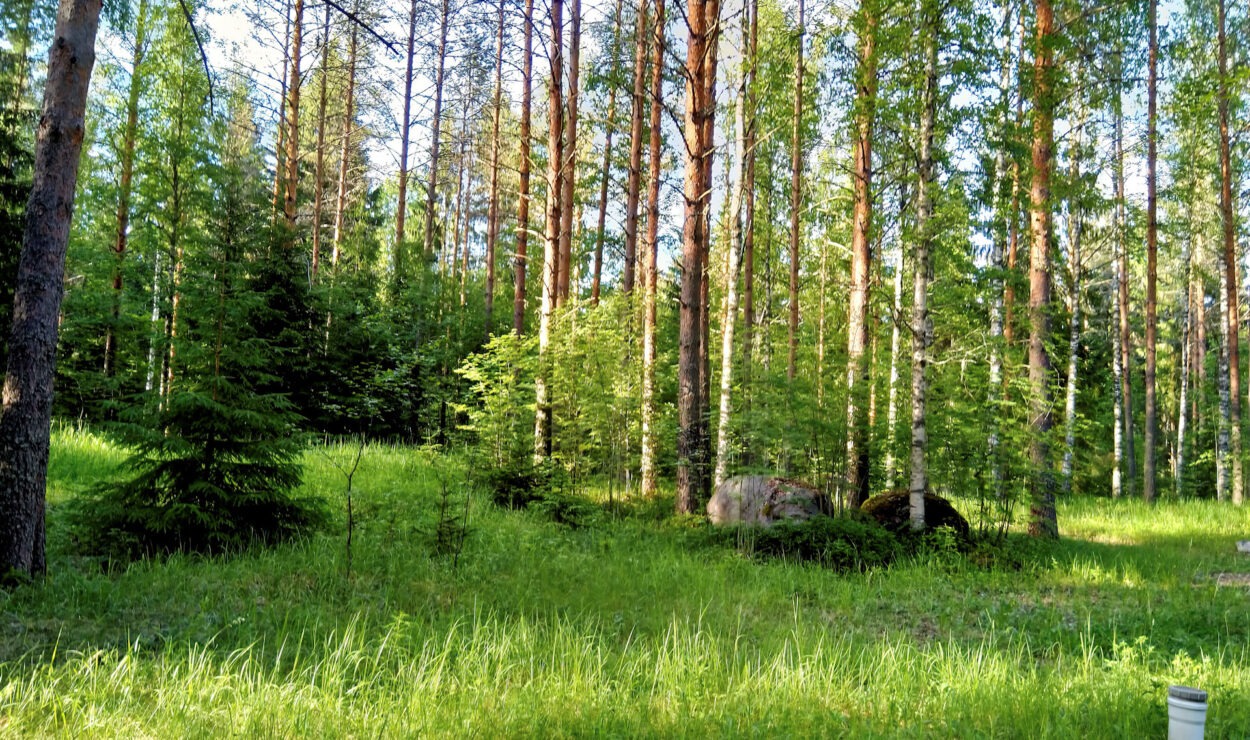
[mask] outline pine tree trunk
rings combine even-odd
[[[1030,254],[1030,298],[1029,377],[1031,400],[1032,433],[1029,447],[1030,459],[1033,466],[1029,531],[1032,536],[1051,538],[1058,536],[1053,473],[1051,468],[1048,436],[1052,426],[1051,393],[1049,383],[1051,363],[1046,344],[1051,333],[1050,305],[1051,298],[1050,243],[1052,228],[1050,173],[1053,162],[1053,117],[1055,108],[1053,50],[1054,18],[1050,0],[1036,0],[1036,42],[1034,62],[1034,96],[1032,158],[1032,180],[1030,190],[1030,216],[1032,239]]]
[[[318,279],[321,245],[322,220],[325,178],[325,142],[326,114],[328,91],[328,72],[331,20],[331,8],[327,3],[323,24],[321,65],[321,77],[319,87],[317,130],[314,183],[312,235],[312,247],[310,271],[311,282],[315,284]]]
[[[289,232],[286,245],[289,249],[295,245],[294,228],[296,223],[299,174],[299,110],[301,90],[301,61],[304,0],[294,0],[290,54],[290,70],[287,99],[287,124],[284,190],[284,216]]]
[[[518,206],[514,271],[513,330],[518,337],[523,334],[524,328],[527,259],[528,255],[531,161],[531,140],[533,57],[532,46],[533,40],[534,0],[525,0],[523,25],[522,76],[522,103],[521,107]]]
[[[572,242],[574,227],[574,200],[576,188],[578,153],[578,115],[580,72],[581,16],[581,0],[571,0],[571,21],[569,45],[569,66],[566,126],[563,154],[565,159],[561,182],[561,194],[562,209],[559,247],[557,306],[563,306],[570,297],[572,261]]]
[[[1227,272],[1221,270],[1218,303],[1219,312],[1217,317],[1221,340],[1218,375],[1219,416],[1216,446],[1216,496],[1219,501],[1228,501],[1232,466],[1229,458],[1231,417],[1230,390],[1229,337],[1228,305]]]
[[[926,9],[928,32],[925,36],[925,76],[920,126],[919,159],[919,176],[917,194],[917,239],[914,262],[913,313],[911,327],[912,343],[910,480],[909,491],[909,517],[912,531],[925,528],[925,495],[928,488],[926,415],[928,387],[927,368],[932,329],[928,305],[928,293],[932,269],[933,225],[933,199],[931,191],[935,181],[933,145],[938,89],[937,52],[940,30],[940,15],[935,0],[921,5]]]
[[[644,287],[641,432],[641,468],[640,473],[642,494],[648,498],[655,497],[657,490],[656,472],[655,393],[656,335],[658,272],[657,266],[658,252],[659,199],[661,166],[661,125],[665,40],[665,11],[664,0],[655,0],[655,18],[652,43],[651,92],[649,144],[649,170],[647,204],[647,231],[644,243]]]
[[[293,0],[287,0],[285,7],[285,26],[282,49],[283,57],[283,65],[280,92],[280,105],[275,150],[275,167],[272,194],[272,210],[276,217],[280,200],[282,196],[285,170],[284,160],[287,130],[287,118],[288,86],[290,75],[291,17]]]
[[[406,271],[404,255],[405,249],[404,245],[407,211],[407,190],[409,174],[409,149],[411,138],[411,115],[418,0],[412,0],[409,13],[409,24],[406,51],[406,59],[403,100],[403,112],[400,124],[400,154],[393,262],[396,285],[403,285],[406,278]],[[436,143],[440,114],[432,123]],[[438,89],[441,115],[441,84]],[[428,254],[429,246],[428,242],[423,242]]]
[[[539,368],[535,378],[536,406],[534,457],[540,461],[549,457],[552,450],[552,410],[548,382],[550,366],[549,347],[551,339],[551,326],[557,291],[560,228],[563,210],[561,180],[561,171],[564,158],[562,149],[563,115],[564,107],[562,99],[563,47],[563,0],[551,0],[550,15],[552,33],[549,50],[550,70],[549,99],[548,192],[539,334]]]
[[[856,107],[856,130],[853,154],[854,202],[851,249],[850,298],[848,316],[847,400],[848,405],[847,468],[849,487],[848,504],[855,509],[869,496],[869,475],[868,426],[865,419],[870,370],[865,353],[868,341],[869,273],[870,245],[872,226],[872,146],[877,84],[877,63],[875,47],[877,20],[874,7],[865,1],[861,3],[862,22]]]
[[[46,572],[44,512],[59,312],[64,289],[64,267],[80,157],[85,131],[84,117],[101,5],[100,0],[61,0],[48,62],[43,108],[36,135],[32,192],[27,205],[0,415],[0,578],[7,580],[14,574],[36,575]]]
[[[143,78],[141,73],[147,50],[147,0],[140,0],[137,12],[134,43],[126,109],[126,121],[121,144],[118,189],[117,222],[113,248],[114,256],[111,285],[110,322],[106,327],[103,372],[106,377],[114,377],[116,369],[116,332],[120,319],[123,290],[123,269],[128,246],[130,211],[130,200],[133,186],[134,158],[138,125],[138,107]]]
[[[337,269],[342,252],[342,248],[345,237],[345,223],[352,131],[353,126],[358,42],[357,27],[353,24],[350,34],[348,56],[348,74],[339,167],[335,214],[334,237],[334,244],[331,263],[333,268]],[[359,7],[359,1],[355,7]]]
[[[1157,302],[1156,289],[1158,225],[1157,220],[1156,170],[1157,150],[1157,63],[1158,49],[1157,26],[1157,0],[1148,0],[1149,45],[1148,74],[1147,187],[1147,226],[1146,245],[1147,257],[1145,363],[1145,424],[1143,472],[1144,476],[1143,495],[1146,502],[1153,502],[1156,497],[1156,442],[1158,430],[1156,403],[1156,386]]]
[[[645,90],[647,7],[647,0],[640,0],[638,10],[638,22],[635,38],[635,67],[632,92],[629,162],[626,196],[624,231],[624,263],[622,269],[622,291],[629,294],[634,287],[638,221],[641,184],[641,159],[643,130],[642,125]]]
[[[802,150],[803,80],[804,73],[803,48],[805,35],[804,0],[798,0],[798,34],[795,67],[795,83],[791,153],[791,213],[788,349],[787,379],[792,385],[795,378],[797,353],[797,337],[799,318],[799,282],[802,190]]]
[[[431,120],[431,137],[430,168],[426,191],[423,240],[423,252],[427,257],[433,253],[435,204],[437,195],[437,190],[443,98],[447,52],[447,45],[451,11],[450,0],[442,0],[441,5],[439,38],[434,86],[435,97]]]
[[[616,1],[611,52],[613,82],[609,86],[605,127],[604,157],[601,171],[599,204],[595,247],[593,259],[591,297],[592,305],[598,305],[601,291],[603,252],[606,233],[606,221],[615,125],[617,87],[615,83],[620,73],[619,58],[623,8],[623,0]],[[635,86],[631,116],[631,134],[634,126],[638,128],[640,137],[642,110],[642,96],[645,84],[644,74],[646,41],[645,24],[640,21],[636,42],[635,69]],[[627,206],[626,255],[624,268],[623,289],[628,292],[633,290],[636,237],[636,216],[635,223],[634,244],[629,243],[628,217],[631,211]],[[636,145],[640,157],[641,141]],[[632,212],[637,210],[636,199]],[[631,157],[634,150],[631,139]]]
[[[496,278],[496,247],[500,226],[499,199],[500,137],[502,107],[502,77],[505,25],[505,0],[499,0],[497,28],[497,40],[492,125],[490,183],[486,245],[486,284],[484,294],[485,333],[488,340],[493,331],[493,315]]]
[[[1227,329],[1228,424],[1230,439],[1232,502],[1237,505],[1243,504],[1243,487],[1241,437],[1239,348],[1238,261],[1235,232],[1230,135],[1229,90],[1227,53],[1225,0],[1218,0],[1218,27],[1217,32],[1219,75],[1218,103],[1221,177],[1220,206],[1223,231],[1223,252],[1227,311],[1223,316]]]
[[[691,0],[687,6],[688,34],[686,68],[686,95],[684,130],[686,157],[683,189],[685,202],[684,213],[679,320],[677,482],[676,509],[678,513],[695,513],[699,504],[705,462],[702,458],[703,446],[700,434],[704,401],[701,397],[702,333],[703,284],[708,240],[706,211],[709,162],[713,152],[709,123],[714,117],[715,100],[708,96],[713,84],[708,78],[715,49],[709,42],[714,30],[709,27],[709,11],[716,6],[716,0]]]

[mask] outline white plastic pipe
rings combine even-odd
[[[1206,691],[1184,686],[1169,686],[1167,701],[1169,716],[1169,740],[1203,740],[1208,696]]]

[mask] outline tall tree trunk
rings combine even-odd
[[[1007,278],[1003,292],[1004,312],[1003,345],[1009,349],[1015,342],[1015,308],[1016,302],[1015,287],[1020,237],[1020,228],[1022,177],[1019,157],[1013,156],[1011,169],[1012,185],[1009,213],[1009,229],[1006,260]],[[1022,68],[1026,57],[1027,34],[1026,29],[1026,15],[1022,4],[1016,26],[1018,41],[1017,58]],[[1023,73],[1022,71],[1020,89],[1016,90],[1015,121],[1017,130],[1023,131],[1024,119],[1024,108]],[[1005,368],[1005,376],[1011,369],[1010,365]]]
[[[329,57],[331,22],[331,6],[326,4],[322,36],[321,75],[319,86],[317,132],[314,184],[311,263],[310,275],[312,284],[317,282],[320,261],[322,222],[325,176],[325,130],[327,122],[326,113],[328,93]]]
[[[486,265],[486,285],[484,293],[485,305],[484,305],[486,336],[488,339],[493,331],[493,314],[496,277],[496,245],[500,228],[499,198],[500,132],[502,108],[502,78],[505,25],[505,0],[499,0],[498,11],[497,43],[495,67],[495,83],[493,104],[490,183],[485,261]]]
[[[84,117],[101,4],[98,0],[62,0],[57,17],[54,41],[49,55],[43,108],[36,135],[32,192],[27,207],[15,294],[15,307],[8,347],[7,367],[0,410],[0,573],[6,580],[13,574],[37,575],[46,571],[44,511],[59,314],[64,287],[64,268],[79,162],[85,130]]]
[[[1229,457],[1231,428],[1230,399],[1229,327],[1231,322],[1227,321],[1228,311],[1228,303],[1227,272],[1221,269],[1218,302],[1218,323],[1221,338],[1218,375],[1218,393],[1219,415],[1216,445],[1216,496],[1218,501],[1227,501],[1229,493],[1232,463]]]
[[[289,232],[286,243],[288,247],[294,247],[294,228],[296,223],[299,174],[299,108],[302,83],[301,78],[302,29],[303,23],[304,0],[294,0],[290,54],[290,75],[287,98],[287,125],[284,191],[284,216]]]
[[[872,224],[872,147],[877,85],[877,61],[875,47],[877,21],[875,4],[868,0],[861,0],[861,38],[855,114],[856,121],[852,171],[854,182],[854,206],[851,248],[850,292],[848,318],[847,401],[848,405],[847,468],[850,490],[847,504],[856,509],[868,496],[869,476],[868,426],[865,418],[870,371],[865,352],[868,343],[869,267]]]
[[[1012,50],[1013,44],[1010,40],[1004,46],[1000,65],[999,98],[1002,114],[1000,125],[1002,140],[998,143],[995,164],[995,205],[1002,237],[994,236],[991,267],[997,273],[991,282],[988,409],[990,424],[988,447],[994,500],[1002,500],[1005,494],[1003,466],[999,449],[999,411],[1003,397],[1003,352],[1006,348],[1004,312],[1006,301],[1005,289],[1011,281],[1002,279],[1009,242],[1015,239],[1016,186],[1019,174],[1014,177],[1011,194],[1005,193],[1005,181],[1008,175],[1007,144],[1012,137],[1011,123],[1009,118],[1012,92],[1011,75],[1013,65]],[[1010,0],[1003,0],[1003,34],[1010,37],[1019,26],[1012,26],[1012,4]]]
[[[895,453],[899,370],[899,357],[901,341],[901,328],[903,281],[904,267],[902,229],[900,224],[893,287],[893,316],[891,338],[891,354],[888,395],[887,424],[886,442],[884,449],[885,486],[889,491],[895,488],[897,473]],[[899,206],[900,221],[905,206],[906,196],[904,188],[900,187]]]
[[[919,161],[919,176],[917,194],[917,239],[914,262],[913,314],[911,328],[912,344],[911,421],[909,515],[911,530],[920,530],[926,526],[925,497],[928,488],[926,415],[928,387],[927,369],[932,330],[928,304],[928,294],[932,268],[933,234],[933,197],[931,191],[935,181],[933,145],[938,89],[937,52],[940,30],[940,11],[936,6],[936,0],[921,3],[929,29],[925,36],[925,76],[920,126]]]
[[[715,32],[709,25],[711,10],[716,7],[716,0],[690,0],[687,8],[688,34],[686,68],[686,97],[684,127],[686,158],[683,190],[685,204],[684,211],[679,330],[677,482],[676,509],[678,513],[694,513],[698,507],[705,464],[700,433],[703,408],[701,368],[703,285],[708,240],[706,211],[709,164],[713,151],[709,122],[714,119],[715,101],[709,96],[714,84],[708,77],[716,48],[709,42]]]
[[[1191,350],[1192,324],[1192,317],[1189,309],[1193,299],[1194,289],[1194,268],[1191,262],[1191,251],[1189,238],[1182,241],[1182,262],[1186,270],[1185,292],[1179,303],[1179,322],[1182,328],[1179,397],[1177,416],[1176,449],[1174,471],[1174,495],[1178,499],[1183,495],[1187,461],[1185,456],[1187,440],[1187,426],[1189,414],[1189,392],[1191,363],[1193,354]]]
[[[1156,451],[1158,427],[1156,404],[1156,350],[1157,338],[1156,289],[1157,257],[1157,184],[1156,171],[1157,149],[1157,59],[1158,55],[1157,0],[1148,0],[1149,45],[1148,74],[1147,187],[1147,226],[1146,245],[1147,257],[1145,363],[1145,424],[1143,472],[1144,476],[1143,496],[1148,503],[1156,499]]]
[[[638,10],[638,22],[635,37],[635,66],[631,104],[631,117],[629,163],[626,197],[624,232],[624,262],[622,270],[622,291],[626,293],[632,292],[635,280],[636,249],[641,182],[642,124],[645,90],[647,7],[647,0],[640,0]]]
[[[549,93],[548,192],[539,334],[539,369],[535,376],[536,408],[534,455],[536,460],[546,459],[552,452],[552,411],[548,382],[552,316],[556,303],[560,232],[563,207],[561,200],[561,171],[564,160],[562,149],[563,115],[564,107],[562,99],[563,47],[563,0],[551,0],[550,15],[552,34],[549,47],[550,77]]]
[[[1069,494],[1073,491],[1074,459],[1076,439],[1076,406],[1078,386],[1078,367],[1082,321],[1080,299],[1083,264],[1081,248],[1084,224],[1083,194],[1079,189],[1069,198],[1068,231],[1070,280],[1069,285],[1070,322],[1064,417],[1065,441],[1061,472],[1063,493]],[[1087,109],[1083,97],[1077,101],[1077,106],[1074,139],[1070,153],[1069,181],[1075,184],[1080,183]],[[1078,65],[1077,80],[1084,80],[1084,65]],[[1081,97],[1086,93],[1078,88],[1076,94]]]
[[[1122,493],[1133,496],[1134,480],[1136,476],[1134,443],[1132,391],[1132,343],[1130,327],[1127,247],[1126,242],[1126,231],[1127,225],[1124,168],[1122,98],[1117,94],[1113,104],[1113,132],[1116,161],[1113,171],[1113,186],[1116,192],[1115,227],[1115,244],[1117,265],[1119,334],[1118,339],[1122,385],[1121,390],[1122,448],[1120,455],[1124,469],[1121,478]]]
[[[746,148],[747,159],[746,170],[743,259],[744,269],[743,285],[744,321],[743,355],[744,385],[749,385],[752,356],[755,339],[754,276],[754,246],[755,182],[757,121],[756,82],[758,66],[758,0],[747,0],[746,4],[750,9],[749,69],[747,87],[749,113]]]
[[[348,74],[343,122],[343,129],[340,155],[335,214],[334,243],[332,258],[332,268],[337,269],[342,252],[342,248],[345,237],[345,220],[352,131],[353,127],[358,42],[357,27],[353,24],[350,33],[348,55]],[[355,7],[359,9],[359,1]]]
[[[434,84],[435,99],[431,122],[431,135],[430,168],[426,191],[426,199],[424,219],[423,252],[428,257],[433,251],[435,202],[436,202],[440,146],[441,126],[448,37],[451,9],[449,0],[442,0],[436,70]]]
[[[1054,18],[1050,0],[1036,0],[1036,45],[1034,61],[1034,96],[1032,158],[1032,178],[1030,194],[1032,244],[1030,251],[1030,296],[1029,379],[1031,396],[1032,436],[1030,443],[1030,457],[1034,470],[1031,483],[1030,535],[1055,539],[1058,535],[1053,474],[1051,467],[1048,437],[1052,426],[1051,393],[1049,383],[1051,363],[1046,344],[1051,333],[1050,304],[1051,298],[1050,243],[1052,228],[1050,173],[1053,162],[1053,119],[1055,106],[1053,50],[1054,38]]]
[[[563,155],[565,159],[561,182],[562,194],[560,199],[563,205],[559,241],[557,306],[565,305],[570,296],[570,287],[572,271],[572,241],[574,226],[574,202],[577,174],[578,148],[578,113],[580,74],[581,14],[581,0],[571,0],[571,21],[569,47],[569,69],[566,126]]]
[[[524,329],[527,257],[529,234],[529,208],[530,202],[532,89],[533,55],[532,48],[534,23],[533,0],[525,0],[523,24],[522,75],[522,103],[521,107],[518,208],[514,270],[513,331],[520,337]]]
[[[287,0],[285,7],[285,26],[282,49],[283,57],[283,64],[280,91],[279,117],[275,148],[275,167],[272,191],[272,210],[276,217],[280,200],[282,196],[285,168],[283,159],[285,154],[287,127],[288,86],[290,75],[291,16],[293,0]]]
[[[804,72],[803,49],[805,35],[804,0],[798,0],[798,35],[796,51],[791,162],[791,213],[788,349],[787,380],[793,385],[796,369],[798,324],[799,320],[799,279],[801,232],[802,180],[802,150],[803,80]]]
[[[655,402],[656,327],[658,275],[657,263],[658,253],[659,198],[661,166],[661,125],[665,40],[665,11],[664,0],[655,0],[655,18],[653,34],[649,147],[649,170],[647,204],[647,231],[644,243],[645,258],[644,279],[642,404],[641,413],[641,488],[644,496],[650,498],[655,496],[657,489],[656,475]]]
[[[598,216],[595,249],[593,258],[591,298],[593,304],[598,305],[600,299],[604,243],[606,232],[606,222],[616,110],[617,80],[620,73],[619,55],[623,16],[623,0],[616,1],[611,51],[612,70],[608,96],[605,130],[604,158],[601,171]],[[640,139],[642,95],[645,88],[645,57],[646,43],[645,24],[640,16],[636,39],[634,94],[631,115],[631,134],[635,125],[639,130],[639,136],[634,138]],[[623,289],[628,292],[633,290],[636,237],[636,215],[635,220],[635,244],[629,244],[628,218],[631,211],[627,208],[627,233],[626,256],[624,268]],[[641,157],[641,143],[639,139],[636,149]],[[634,151],[635,142],[631,139],[631,158]],[[636,213],[637,205],[636,199],[632,211]],[[645,1],[640,10],[645,9]]]
[[[393,261],[396,284],[402,286],[406,277],[404,253],[405,230],[408,207],[407,202],[407,190],[409,174],[409,149],[411,138],[411,123],[412,89],[414,77],[414,67],[418,0],[412,0],[410,7],[404,83],[403,112],[400,124],[400,155]],[[441,83],[438,88],[440,116],[436,117],[432,124],[436,143],[438,135],[438,122],[441,117]],[[429,246],[428,241],[423,243],[428,254]]]
[[[732,410],[733,355],[735,328],[738,310],[738,283],[742,259],[742,214],[746,175],[746,103],[749,57],[743,53],[736,93],[734,110],[735,124],[735,143],[732,167],[737,177],[731,196],[729,219],[728,268],[726,278],[726,294],[722,324],[721,373],[719,392],[716,456],[713,484],[717,486],[727,478],[730,453],[730,419]],[[741,23],[743,49],[749,44],[749,8],[745,8]]]
[[[106,377],[114,377],[116,369],[116,333],[120,320],[121,301],[123,292],[123,268],[128,245],[129,220],[134,168],[134,158],[138,125],[138,108],[143,79],[141,70],[143,66],[147,49],[147,0],[140,0],[137,12],[133,54],[126,109],[126,121],[121,144],[118,190],[117,221],[113,247],[114,257],[112,273],[110,310],[111,322],[106,326],[103,372]]]
[[[1220,207],[1223,232],[1223,253],[1227,310],[1223,317],[1227,327],[1229,415],[1232,497],[1233,504],[1243,504],[1243,487],[1241,438],[1238,289],[1239,284],[1238,257],[1236,249],[1229,121],[1230,122],[1225,0],[1218,0],[1218,55],[1219,77],[1218,102],[1221,182],[1220,195]]]

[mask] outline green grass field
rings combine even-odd
[[[274,549],[215,559],[176,557],[106,574],[95,561],[73,558],[55,507],[96,481],[112,476],[123,454],[89,433],[61,429],[56,433],[50,470],[50,571],[46,582],[0,594],[0,736],[145,737],[429,736],[888,737],[1164,737],[1166,685],[1180,682],[1210,691],[1207,737],[1250,735],[1250,588],[1216,584],[1215,573],[1250,572],[1250,556],[1236,554],[1233,541],[1250,537],[1250,510],[1201,502],[1143,504],[1096,499],[1061,502],[1059,545],[1022,545],[1022,566],[984,569],[945,552],[860,574],[837,574],[808,565],[755,561],[739,552],[702,545],[688,524],[638,516],[573,530],[531,513],[498,510],[479,494],[469,503],[470,533],[458,561],[429,554],[436,504],[444,481],[463,506],[463,466],[410,448],[367,447],[355,481],[356,528],[351,578],[346,574],[342,476],[334,466],[355,451],[336,447],[307,452],[305,489],[332,502],[337,530]]]

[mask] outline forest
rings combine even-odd
[[[1208,690],[1207,731],[1220,738],[1250,733],[1250,510],[1244,506],[1250,334],[1250,8],[1220,0],[418,0],[391,4],[370,0],[4,0],[0,12],[0,562],[0,733],[19,736],[372,735],[1158,736],[1167,722],[1169,684]]]

